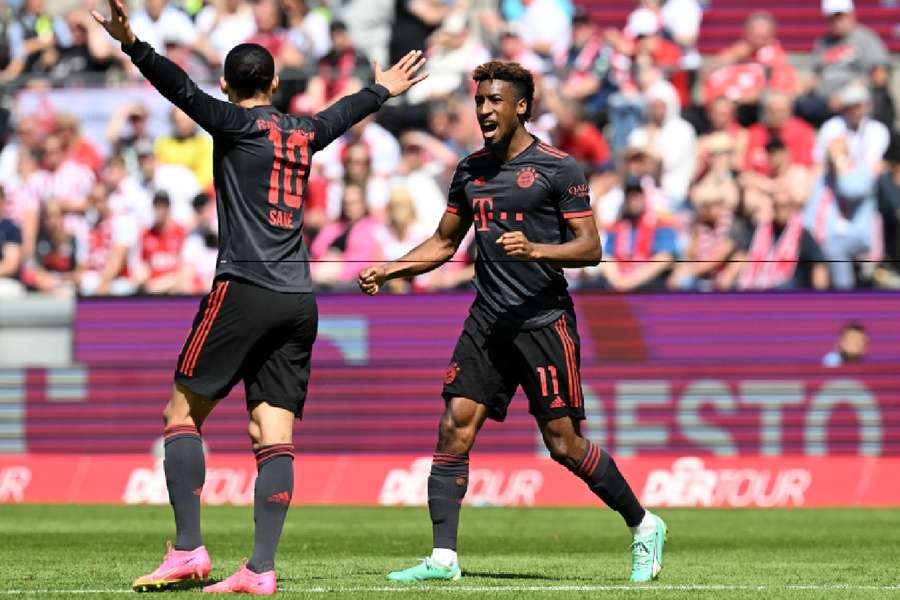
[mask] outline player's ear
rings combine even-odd
[[[272,83],[270,89],[270,95],[274,95],[279,85],[280,81],[279,77],[276,74],[273,78]]]
[[[226,96],[230,97],[228,84],[224,76],[220,76],[219,81],[219,85],[220,89]]]
[[[518,100],[516,107],[516,112],[519,117],[523,117],[527,113],[528,105],[527,100],[523,97]]]

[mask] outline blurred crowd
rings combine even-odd
[[[282,110],[309,115],[372,81],[372,63],[390,64],[411,49],[426,48],[430,78],[359,124],[315,157],[304,199],[306,237],[319,289],[347,290],[367,263],[398,258],[432,233],[445,208],[447,185],[457,161],[483,145],[472,102],[471,69],[492,58],[518,61],[537,76],[536,111],[528,129],[580,161],[588,178],[595,215],[603,236],[605,260],[595,268],[566,270],[572,286],[622,291],[900,288],[900,138],[893,132],[896,116],[890,90],[891,56],[877,35],[857,21],[853,0],[822,0],[820,15],[829,32],[810,47],[811,70],[797,70],[779,42],[778,23],[768,12],[748,12],[742,37],[717,54],[702,56],[696,50],[705,8],[696,0],[638,0],[620,28],[601,28],[589,12],[564,0],[248,0],[144,0],[132,10],[133,31],[200,81],[216,82],[227,51],[242,41],[259,42],[273,53],[282,83],[274,102]],[[148,108],[140,103],[124,103],[109,117],[103,142],[82,136],[79,115],[45,109],[25,115],[4,108],[0,161],[0,298],[32,290],[63,295],[194,294],[208,291],[215,271],[217,228],[211,139],[177,108],[169,113],[169,133],[154,136],[148,127]],[[0,84],[7,99],[20,90],[82,85],[119,89],[140,77],[88,14],[98,0],[89,0],[63,14],[50,13],[42,0],[6,4],[0,41]],[[449,266],[410,282],[391,282],[395,293],[453,289],[470,285],[475,251],[469,235]]]

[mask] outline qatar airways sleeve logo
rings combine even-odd
[[[804,506],[805,495],[812,482],[812,474],[806,469],[796,468],[772,470],[744,468],[707,469],[702,459],[695,457],[682,457],[673,462],[671,470],[654,470],[648,475],[641,498],[642,503],[651,506],[686,507],[749,507]]]
[[[468,486],[465,503],[475,505],[512,506],[533,506],[544,482],[543,474],[535,469],[491,469],[478,468],[470,469]],[[386,476],[379,494],[378,503],[382,505],[395,505],[418,506],[427,505],[427,486],[432,460],[429,456],[415,459],[408,469],[391,469]]]
[[[570,196],[577,197],[589,197],[589,187],[587,183],[582,184],[572,185],[568,187],[568,192]]]

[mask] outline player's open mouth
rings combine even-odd
[[[497,123],[491,122],[484,122],[480,124],[481,130],[484,136],[492,136],[496,131],[498,127]]]

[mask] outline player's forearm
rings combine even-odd
[[[451,240],[446,240],[434,235],[399,259],[386,264],[385,279],[409,278],[424,274],[437,268],[449,260],[456,251],[456,247]]]
[[[563,268],[575,268],[598,265],[602,258],[602,249],[599,240],[595,241],[577,238],[573,240],[562,244],[534,244],[534,261],[548,262]]]
[[[385,87],[378,84],[372,84],[353,94],[345,96],[331,106],[316,114],[314,118],[318,125],[317,129],[323,139],[317,140],[320,147],[326,146],[368,115],[376,112],[389,97],[389,92]]]

